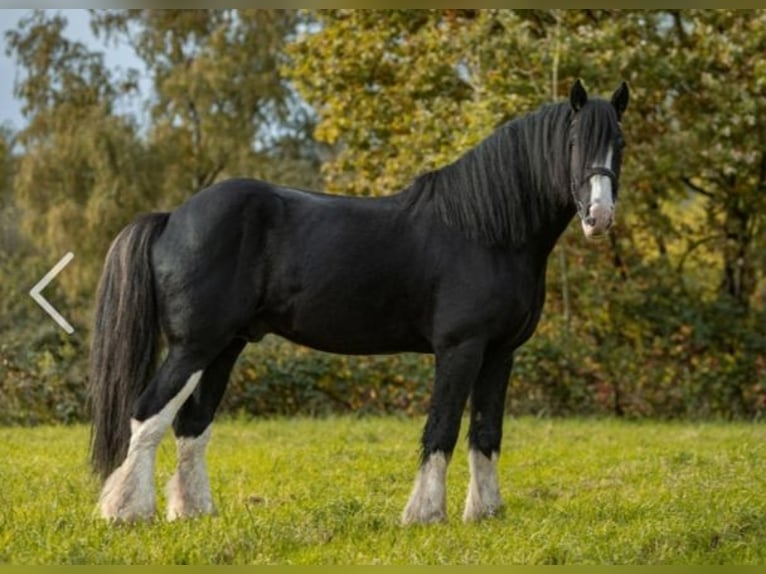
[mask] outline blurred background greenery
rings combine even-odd
[[[23,126],[0,131],[0,423],[76,422],[87,418],[85,390],[89,324],[96,282],[111,238],[139,212],[169,210],[209,183],[231,176],[251,176],[289,185],[357,195],[386,195],[401,189],[417,174],[452,161],[508,119],[566,95],[574,77],[582,77],[592,94],[609,95],[623,78],[631,84],[631,103],[622,123],[627,141],[616,227],[605,242],[588,242],[576,228],[565,234],[550,260],[546,309],[536,336],[518,352],[507,405],[513,414],[610,414],[629,417],[760,418],[766,407],[766,10],[306,10],[90,10],[91,27],[102,45],[99,49],[68,35],[66,17],[55,11],[31,11],[5,35],[7,52],[16,65],[15,96],[22,102]],[[242,354],[224,402],[228,412],[258,415],[355,411],[418,414],[426,408],[431,382],[430,356],[346,357],[318,353],[272,337]],[[77,258],[44,293],[77,329],[68,337],[26,296],[30,287],[69,249]],[[104,55],[118,42],[131,46],[143,70],[107,67]],[[147,76],[152,89],[140,89]]]

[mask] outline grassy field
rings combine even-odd
[[[465,525],[460,520],[467,482],[466,444],[460,441],[448,477],[448,524],[403,528],[398,523],[417,467],[417,443],[422,421],[389,418],[349,419],[233,421],[216,424],[207,461],[219,516],[184,522],[110,526],[93,517],[98,488],[86,465],[87,427],[0,428],[0,562],[38,564],[106,563],[409,564],[592,564],[766,563],[766,432],[758,424],[621,422],[613,420],[556,420],[510,419],[506,422],[504,451],[500,464],[501,488],[506,501],[505,515],[479,524]],[[171,474],[176,450],[169,436],[160,448],[157,479],[162,487]]]

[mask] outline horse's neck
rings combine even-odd
[[[569,225],[576,213],[576,208],[572,205],[561,206],[555,213],[551,214],[549,221],[542,225],[532,235],[528,243],[528,248],[532,249],[546,260],[554,248],[561,236]]]

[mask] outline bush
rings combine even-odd
[[[49,334],[31,346],[12,342],[0,344],[0,424],[16,424],[31,425],[51,423],[68,423],[85,420],[86,415],[86,366],[81,349],[74,340],[55,334]]]
[[[430,394],[433,360],[431,356],[410,354],[383,356],[345,356],[319,352],[295,345],[274,337],[267,337],[262,343],[250,346],[242,355],[232,376],[223,405],[224,410],[252,415],[275,414],[308,414],[313,415],[352,411],[362,413],[401,413],[410,415],[424,412]]]

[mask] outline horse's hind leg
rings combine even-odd
[[[503,505],[497,478],[497,464],[501,444],[506,390],[513,362],[512,355],[499,350],[486,353],[481,370],[474,385],[471,398],[469,440],[469,457],[470,481],[463,517],[464,521],[476,521],[488,516],[496,515],[501,509]]]
[[[446,349],[437,351],[435,383],[427,420],[422,439],[422,462],[411,495],[401,518],[404,524],[440,522],[446,519],[446,470],[458,437],[461,419],[468,395],[481,365],[484,344],[479,341],[465,341]]]
[[[178,518],[215,513],[204,457],[206,447],[211,435],[211,424],[224,393],[233,365],[247,342],[242,339],[234,339],[205,370],[196,391],[188,398],[179,411],[173,424],[176,439],[178,458],[177,469],[166,488],[168,504],[167,513],[168,520],[174,520]]]
[[[125,461],[105,480],[99,503],[102,517],[120,521],[129,521],[152,518],[155,512],[154,471],[156,451],[159,443],[181,407],[197,386],[202,376],[204,362],[193,354],[178,348],[172,348],[151,382],[136,403],[131,421],[131,437]]]

